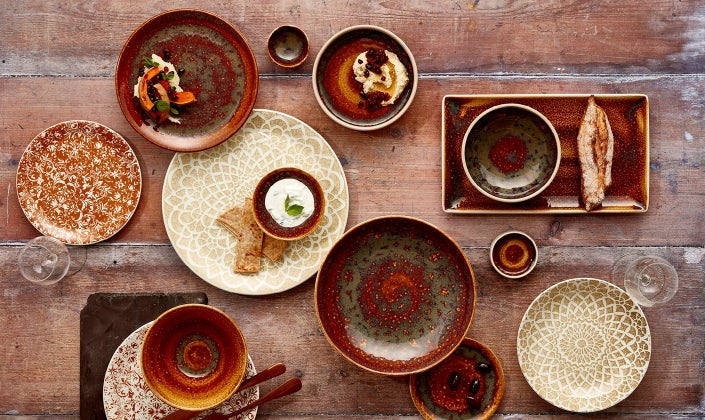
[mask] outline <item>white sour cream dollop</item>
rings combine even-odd
[[[300,225],[306,221],[312,214],[314,209],[314,198],[313,194],[305,184],[298,180],[291,178],[284,178],[274,183],[267,192],[265,198],[265,207],[275,221],[280,225],[284,227],[295,227]],[[286,212],[285,202],[288,195],[290,205],[296,204],[303,207],[302,213],[292,216]]]
[[[363,92],[368,93],[372,91],[387,92],[391,97],[387,100],[380,103],[386,106],[393,104],[399,97],[408,83],[409,79],[407,70],[394,52],[385,50],[388,61],[380,67],[381,74],[373,72],[367,70],[366,66],[368,61],[365,52],[358,55],[353,64],[353,70],[356,81],[363,84]]]

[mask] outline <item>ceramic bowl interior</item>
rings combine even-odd
[[[419,412],[427,419],[490,419],[503,399],[505,385],[503,370],[499,359],[486,345],[467,337],[454,352],[440,363],[429,370],[410,376],[409,385],[412,399]]]
[[[490,108],[478,116],[470,125],[464,137],[461,149],[461,156],[465,173],[475,188],[488,197],[501,202],[521,202],[539,195],[553,180],[559,168],[561,157],[561,146],[557,132],[549,120],[539,112],[525,105],[507,103]]]
[[[376,26],[361,25],[347,28],[337,33],[324,44],[315,59],[312,78],[315,97],[323,111],[335,122],[347,128],[362,131],[376,130],[388,126],[400,118],[409,108],[415,95],[418,83],[418,70],[412,53],[403,41],[390,31]],[[361,84],[355,80],[352,68],[357,56],[372,48],[388,50],[395,53],[408,72],[409,82],[393,105],[379,107],[373,111],[361,105]]]
[[[282,67],[291,68],[299,66],[306,60],[309,50],[309,43],[308,38],[304,31],[295,26],[287,25],[276,28],[269,36],[267,46],[268,55],[273,62]]]
[[[304,170],[293,167],[286,167],[273,170],[264,176],[256,185],[253,195],[254,219],[266,235],[283,240],[292,240],[299,239],[313,232],[319,224],[323,217],[325,206],[325,197],[322,187],[314,176]],[[280,194],[274,197],[270,194],[278,181],[297,180],[310,191],[313,197],[313,209],[301,208],[301,214],[311,213],[303,222],[294,210],[294,218],[300,221],[293,224],[279,221],[272,215],[277,213],[276,207],[279,207],[279,212],[285,220],[293,220],[286,216],[293,205],[297,205],[296,200],[288,201],[289,194]]]
[[[254,54],[245,38],[234,26],[212,13],[189,9],[180,9],[165,12],[151,18],[137,28],[126,41],[119,56],[115,74],[116,94],[121,111],[130,125],[143,137],[160,147],[179,152],[189,152],[207,149],[223,142],[235,133],[245,122],[253,109],[258,90],[258,69]],[[182,107],[179,116],[181,123],[166,122],[155,129],[154,124],[145,114],[133,92],[144,58],[156,54],[164,57],[166,51],[180,74],[180,87],[195,94],[197,102]]]
[[[497,236],[492,242],[490,248],[490,261],[494,269],[501,275],[507,278],[514,279],[519,279],[529,274],[535,267],[538,261],[538,249],[534,240],[524,232],[512,230],[503,233]]]
[[[246,371],[248,356],[245,340],[238,326],[227,314],[211,306],[199,304],[186,304],[170,309],[158,317],[147,331],[140,352],[141,369],[145,381],[152,392],[159,398],[171,406],[186,410],[203,410],[216,406],[231,397],[244,377]]]
[[[475,305],[475,278],[471,267],[461,248],[443,232],[434,226],[418,219],[402,216],[386,216],[364,222],[352,228],[335,244],[322,264],[317,277],[315,290],[317,315],[323,331],[332,346],[351,362],[366,370],[387,375],[403,375],[423,371],[438,363],[454,351],[462,341],[472,322]]]

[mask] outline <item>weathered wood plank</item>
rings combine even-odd
[[[238,28],[251,45],[263,74],[310,73],[315,56],[325,42],[340,29],[356,24],[373,24],[388,28],[405,40],[416,57],[421,73],[514,73],[563,74],[702,73],[705,69],[705,53],[701,47],[701,29],[705,21],[705,8],[700,1],[650,1],[647,7],[639,0],[622,1],[618,4],[600,1],[575,1],[510,2],[495,0],[440,1],[400,0],[380,2],[338,0],[292,1],[262,0],[255,6],[247,2],[225,3],[215,0],[200,1],[196,7],[220,15]],[[176,6],[153,0],[142,2],[64,2],[31,0],[20,2],[7,2],[0,11],[4,38],[0,50],[0,75],[40,75],[111,76],[122,46],[133,30],[152,16]],[[311,44],[311,54],[305,65],[293,72],[276,68],[266,56],[266,39],[273,29],[282,24],[296,24],[308,32]]]
[[[542,244],[587,245],[700,245],[705,234],[705,197],[700,180],[705,179],[705,107],[701,99],[705,94],[705,76],[591,77],[558,77],[542,78],[505,76],[501,77],[462,77],[422,78],[416,99],[409,112],[390,128],[368,133],[362,133],[342,128],[331,121],[318,106],[313,96],[309,78],[264,78],[255,107],[286,112],[306,122],[326,138],[342,162],[350,189],[350,226],[376,216],[402,214],[423,218],[446,230],[464,246],[485,246],[499,232],[509,227],[524,228]],[[644,215],[603,215],[469,216],[444,214],[441,208],[441,104],[444,94],[593,93],[641,93],[649,95],[650,107],[651,156],[650,209]],[[33,137],[50,125],[69,119],[90,119],[109,126],[123,135],[135,149],[141,164],[144,184],[142,197],[134,218],[111,242],[168,243],[161,217],[161,191],[163,177],[174,153],[156,147],[136,134],[125,120],[117,106],[111,79],[0,78],[0,91],[10,93],[0,96],[0,153],[2,160],[0,167],[0,240],[27,240],[37,233],[25,219],[16,197],[15,182],[17,164],[25,147]],[[63,99],[75,97],[75,92],[89,92],[91,102]]]
[[[76,274],[53,286],[40,287],[29,284],[20,277],[15,264],[19,246],[0,246],[0,261],[3,271],[0,287],[3,291],[3,309],[0,313],[0,348],[3,364],[0,374],[0,412],[13,411],[20,414],[75,414],[78,406],[79,368],[79,314],[89,294],[96,292],[206,292],[211,304],[226,311],[240,323],[256,366],[263,367],[280,360],[288,364],[290,373],[301,375],[305,388],[294,397],[262,406],[261,414],[292,415],[412,415],[416,413],[408,393],[407,378],[388,377],[365,372],[346,361],[328,344],[318,325],[313,299],[314,278],[292,290],[272,296],[250,297],[227,293],[210,286],[193,275],[180,261],[170,246],[118,246],[101,244],[88,247],[86,265]],[[530,388],[522,376],[516,357],[516,333],[523,313],[531,302],[542,290],[563,279],[585,276],[611,280],[611,266],[622,254],[645,250],[641,248],[580,247],[540,247],[540,261],[535,271],[523,281],[504,280],[490,269],[486,247],[466,248],[477,278],[478,298],[474,323],[468,335],[489,345],[502,361],[507,382],[507,392],[498,413],[529,413],[562,414],[559,410],[541,400]],[[705,362],[705,278],[703,274],[705,249],[699,248],[646,249],[664,255],[674,263],[681,276],[681,288],[672,302],[662,308],[645,309],[653,340],[653,355],[645,378],[632,396],[605,413],[702,413],[701,398],[705,383],[702,366]]]

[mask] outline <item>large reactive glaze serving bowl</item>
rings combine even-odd
[[[531,304],[524,315],[519,328],[517,340],[517,354],[520,367],[529,384],[540,397],[557,407],[574,412],[593,412],[608,408],[623,400],[633,392],[644,376],[648,367],[651,353],[651,337],[647,321],[640,307],[625,291],[613,284],[602,280],[587,278],[577,278],[557,283],[540,294]]]
[[[315,98],[324,112],[335,122],[345,127],[360,131],[368,131],[380,129],[394,123],[408,110],[416,93],[418,82],[418,71],[412,52],[400,38],[388,30],[380,27],[368,25],[359,25],[343,29],[328,40],[320,50],[314,62],[312,79]],[[387,50],[395,54],[408,72],[408,81],[397,100],[391,105],[371,107],[365,105],[365,100],[360,94],[363,85],[356,80],[353,71],[353,66],[359,54],[371,49]]]
[[[472,322],[475,305],[475,277],[466,256],[456,242],[436,227],[419,219],[402,216],[386,216],[364,222],[350,229],[333,247],[321,266],[316,280],[315,297],[317,315],[323,331],[330,343],[348,360],[366,370],[387,375],[403,375],[423,371],[438,363],[454,351],[462,341]]]
[[[190,9],[179,9],[165,12],[152,17],[137,28],[124,44],[116,66],[115,83],[118,102],[121,110],[130,125],[143,137],[160,147],[179,152],[189,152],[207,149],[223,142],[235,133],[245,122],[253,109],[258,90],[258,69],[254,54],[244,36],[232,25],[220,17],[208,12]],[[166,122],[157,127],[145,115],[135,95],[134,86],[137,82],[144,58],[156,54],[162,56],[167,52],[180,75],[180,85],[184,90],[195,93],[196,102],[182,108],[178,117],[182,123]]]
[[[140,355],[140,364],[144,379],[151,391],[159,398],[171,406],[182,409],[196,411],[214,407],[230,398],[244,378],[248,360],[248,353],[244,337],[235,321],[222,311],[211,306],[200,304],[185,304],[173,308],[160,315],[149,328],[142,343]]]
[[[519,104],[506,103],[490,108],[478,116],[467,129],[461,148],[463,167],[466,175],[477,190],[486,196],[500,202],[514,203],[528,200],[538,195],[551,184],[559,168],[561,157],[561,146],[559,137],[551,122],[543,115],[531,107]]]

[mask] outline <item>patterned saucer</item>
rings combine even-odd
[[[609,408],[629,396],[636,388],[647,371],[651,354],[651,337],[647,321],[641,309],[624,290],[603,280],[584,278],[577,278],[558,283],[547,289],[534,300],[525,313],[518,331],[517,350],[520,367],[529,384],[539,396],[557,407],[574,412],[592,412]]]

